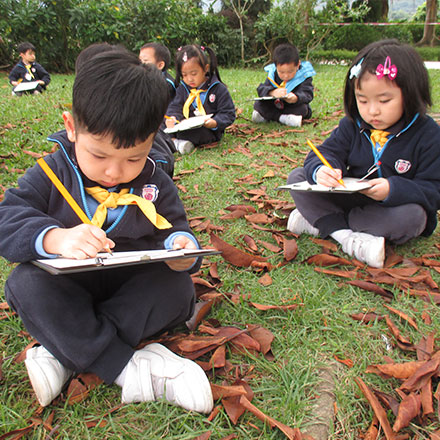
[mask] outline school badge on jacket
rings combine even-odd
[[[153,202],[157,200],[159,192],[159,190],[157,186],[153,184],[147,184],[143,186],[142,191],[142,197],[148,201]]]
[[[395,171],[396,169],[397,173],[402,174],[408,172],[411,167],[411,163],[409,161],[401,159],[400,159],[395,162]]]

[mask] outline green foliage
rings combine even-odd
[[[436,61],[440,60],[440,47],[415,47],[416,51],[417,51],[424,61]]]
[[[316,62],[339,62],[351,63],[351,62],[357,54],[357,51],[353,51],[344,49],[329,50],[321,49],[315,49],[309,53],[309,59]]]

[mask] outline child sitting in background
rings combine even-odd
[[[171,55],[169,49],[165,45],[154,42],[150,42],[152,43],[147,43],[142,46],[139,53],[139,57],[142,62],[146,64],[150,63],[156,65],[157,68],[162,71],[163,75],[166,80],[168,84],[169,96],[170,101],[175,97],[176,91],[175,81],[173,77],[169,74],[168,69],[170,65],[171,61]]]
[[[182,154],[190,153],[196,146],[212,143],[220,140],[226,128],[234,122],[236,116],[234,104],[227,88],[221,81],[217,66],[217,59],[211,48],[194,45],[189,45],[179,49],[176,55],[176,82],[178,86],[175,97],[168,107],[166,114],[166,126],[172,128],[177,122],[189,117],[212,114],[211,118],[207,119],[202,127],[179,132],[175,134],[174,142],[177,150]]]
[[[314,152],[309,153],[304,163],[304,168],[293,169],[288,179],[289,184],[305,180],[335,188],[345,176],[360,178],[369,175],[371,187],[359,193],[343,194],[290,191],[297,208],[290,214],[287,228],[297,234],[307,233],[324,237],[330,236],[340,243],[344,252],[373,267],[383,267],[385,255],[385,240],[400,244],[420,235],[428,236],[433,233],[437,223],[437,211],[440,207],[440,126],[426,112],[431,103],[428,73],[421,58],[414,49],[395,40],[385,40],[373,43],[361,50],[354,60],[345,80],[344,106],[346,115],[329,137],[318,149],[333,169],[324,165]]]
[[[309,104],[313,98],[313,90],[312,77],[316,74],[310,62],[306,61],[301,62],[297,48],[290,44],[286,43],[276,47],[273,53],[273,63],[266,66],[264,69],[268,74],[266,81],[258,86],[257,91],[259,97],[271,96],[277,98],[273,100],[257,100],[254,104],[254,110],[252,116],[252,122],[259,123],[270,121],[276,121],[289,126],[300,127],[303,119],[307,119],[311,117],[312,111]]]
[[[29,93],[38,94],[45,90],[51,79],[49,73],[40,64],[35,62],[36,57],[35,54],[35,46],[29,42],[24,42],[18,45],[17,50],[21,59],[14,67],[9,74],[9,80],[12,86],[16,86],[22,82],[30,82],[37,81],[38,83],[37,87],[31,91]],[[27,93],[29,92],[13,92],[13,94],[18,96],[23,93]]]
[[[83,225],[60,193],[37,164],[18,180],[18,187],[7,190],[0,208],[1,241],[0,254],[10,261],[20,263],[10,274],[5,285],[5,296],[11,308],[17,312],[30,334],[41,344],[27,351],[25,363],[32,386],[42,407],[51,403],[74,373],[89,372],[98,375],[106,383],[121,386],[123,403],[164,399],[188,410],[210,412],[213,405],[211,389],[205,373],[195,362],[177,356],[162,345],[153,343],[138,350],[134,348],[143,340],[185,322],[194,312],[195,290],[190,274],[200,268],[201,260],[179,259],[143,265],[123,266],[103,271],[90,271],[54,276],[32,264],[30,260],[60,256],[76,259],[93,258],[103,249],[122,251],[153,249],[196,249],[199,245],[188,224],[184,209],[172,180],[161,169],[157,169],[149,156],[155,133],[162,122],[166,108],[167,85],[158,69],[141,63],[137,56],[123,49],[102,52],[81,64],[74,81],[72,113],[63,112],[65,129],[48,139],[59,144],[59,150],[45,157],[47,164],[58,177],[92,222]]]

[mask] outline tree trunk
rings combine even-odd
[[[435,32],[435,26],[428,23],[436,22],[437,18],[437,8],[438,10],[437,0],[426,0],[426,16],[424,29],[424,33],[422,38],[417,44],[417,46],[426,45],[434,46],[436,41]]]

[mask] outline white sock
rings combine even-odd
[[[342,244],[343,240],[344,240],[352,234],[354,232],[350,229],[343,229],[335,231],[329,235],[336,241],[341,244]]]
[[[130,359],[119,375],[118,375],[114,381],[114,383],[121,387],[122,388],[124,384],[126,375],[127,373],[128,365],[131,359]]]

